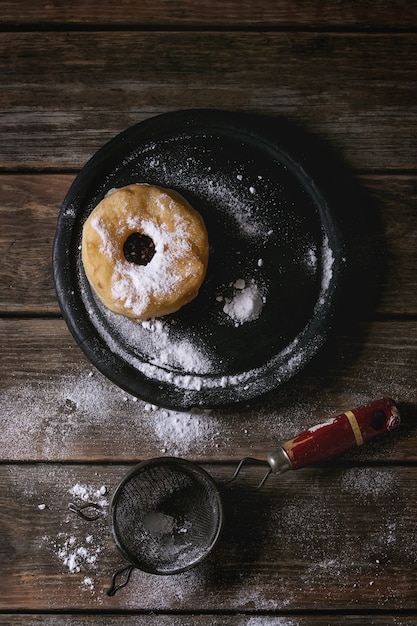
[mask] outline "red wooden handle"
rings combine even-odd
[[[284,443],[282,447],[288,455],[292,469],[296,469],[332,458],[359,446],[381,434],[398,426],[400,422],[400,416],[398,408],[393,400],[389,398],[385,398],[370,403],[337,416],[326,422],[313,427],[303,432],[293,439]]]

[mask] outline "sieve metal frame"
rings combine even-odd
[[[111,498],[109,508],[108,521],[112,537],[117,548],[124,558],[135,568],[148,573],[158,575],[174,575],[189,570],[207,558],[217,543],[224,525],[224,509],[222,499],[218,485],[208,472],[199,465],[183,458],[167,456],[165,457],[157,457],[138,463],[127,473],[118,485]],[[183,566],[161,571],[157,568],[149,567],[134,555],[123,543],[123,539],[117,531],[115,522],[117,507],[126,486],[136,475],[156,466],[165,466],[172,465],[195,478],[208,490],[212,493],[217,513],[217,522],[216,529],[207,548],[201,551],[201,555]]]

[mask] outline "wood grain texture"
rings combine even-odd
[[[76,174],[59,175],[45,174],[0,174],[0,253],[2,260],[0,267],[0,281],[3,287],[0,291],[0,314],[25,314],[34,315],[59,314],[52,276],[52,247],[59,208]],[[417,178],[413,176],[387,176],[362,176],[357,179],[364,192],[364,211],[368,213],[371,224],[371,241],[378,241],[382,262],[367,279],[369,286],[377,290],[379,295],[374,312],[384,315],[417,315],[417,275],[415,269],[417,262]],[[370,312],[366,310],[358,316],[365,320]],[[359,250],[354,254],[366,257],[368,252]]]
[[[107,526],[107,515],[94,522],[86,522],[68,510],[68,503],[81,504],[88,498],[104,505],[130,466],[108,465],[102,466],[22,465],[0,465],[2,485],[0,515],[1,522],[0,551],[3,575],[7,581],[0,600],[1,608],[38,610],[180,611],[186,606],[188,612],[215,611],[271,612],[290,610],[334,610],[359,612],[373,607],[385,612],[417,610],[415,517],[417,513],[414,485],[417,478],[415,467],[397,468],[395,473],[385,467],[305,470],[285,475],[280,480],[270,479],[261,491],[254,489],[248,475],[222,493],[227,522],[215,551],[199,566],[183,574],[161,578],[135,570],[128,586],[110,598],[106,594],[111,574],[126,562],[118,553]],[[226,466],[204,466],[217,481],[223,481],[231,469]]]
[[[415,106],[417,93],[416,38],[408,33],[383,34],[272,32],[239,33],[229,32],[82,32],[0,33],[0,168],[9,170],[34,169],[79,169],[102,144],[120,131],[153,115],[172,110],[205,107],[258,112],[285,116],[320,136],[354,168],[413,169],[417,168],[417,117]]]
[[[167,0],[135,2],[131,0],[122,0],[116,4],[108,1],[101,2],[98,11],[97,3],[92,0],[87,0],[68,3],[62,0],[46,3],[40,7],[21,0],[1,0],[0,5],[3,25],[18,27],[31,24],[43,28],[62,24],[80,26],[127,26],[131,28],[135,26],[186,26],[213,26],[300,27],[330,28],[337,27],[407,29],[417,18],[415,3],[410,0],[393,1],[389,0],[377,0],[373,2],[344,3],[343,0],[327,1],[305,0],[274,2],[263,0],[254,3],[249,0],[215,0],[205,3],[196,3],[189,0],[180,0],[174,3]]]
[[[417,4],[412,0],[363,0],[349,4],[342,0],[176,1],[49,1],[41,5],[17,0],[0,0],[0,572],[3,583],[0,605],[0,625],[80,626],[84,624],[172,626],[386,626],[411,626],[417,619],[416,559],[417,477],[417,212]],[[60,317],[52,280],[51,249],[59,207],[75,175],[102,144],[131,125],[165,111],[206,107],[284,116],[322,139],[357,177],[364,191],[363,216],[371,217],[370,248],[353,236],[351,252],[366,269],[371,250],[378,249],[376,269],[363,283],[379,293],[373,309],[364,309],[365,290],[359,288],[346,305],[343,321],[324,352],[295,379],[274,392],[247,405],[222,410],[178,412],[150,405],[125,393],[101,375],[84,356]],[[391,394],[400,404],[403,420],[399,429],[331,462],[269,479],[261,491],[255,489],[265,468],[248,467],[224,494],[226,525],[216,551],[196,569],[173,577],[155,577],[135,570],[128,586],[110,599],[106,594],[112,572],[124,563],[109,532],[106,514],[95,523],[87,523],[68,510],[68,502],[101,501],[106,507],[118,482],[136,461],[161,455],[183,456],[202,464],[219,482],[229,478],[241,457],[263,455],[304,429],[372,399]]]
[[[377,398],[389,396],[405,405],[404,422],[398,433],[392,433],[349,455],[346,460],[369,461],[416,461],[416,436],[415,356],[417,344],[417,322],[396,322],[393,336],[391,322],[374,322],[366,331],[366,341],[361,337],[339,337],[321,359],[276,392],[249,405],[227,410],[179,412],[155,407],[134,399],[99,374],[78,349],[62,320],[24,320],[0,319],[0,359],[3,371],[0,383],[0,419],[3,425],[0,440],[0,456],[3,460],[74,461],[85,460],[132,461],[164,454],[210,460],[238,460],[246,456],[263,456],[283,440],[291,438],[316,423]]]
[[[348,615],[340,615],[322,614],[316,615],[308,614],[301,615],[295,614],[285,615],[280,611],[263,615],[245,614],[241,610],[237,615],[229,615],[224,613],[203,615],[171,614],[156,614],[147,612],[133,615],[125,614],[116,615],[106,614],[105,619],[106,626],[208,626],[254,626],[307,626],[339,626],[343,624],[349,626],[385,626],[389,623],[398,626],[415,626],[415,616],[405,615],[399,617],[395,614],[385,613],[381,615],[368,614]],[[83,626],[87,623],[96,626],[103,626],[103,616],[83,612],[75,614],[40,614],[34,615],[22,614],[0,614],[0,626]]]

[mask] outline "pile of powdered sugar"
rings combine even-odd
[[[107,506],[108,504],[107,498],[105,497],[107,493],[107,487],[103,485],[98,489],[88,485],[84,484],[77,483],[68,491],[71,495],[85,503],[88,502],[94,502],[103,508]]]
[[[97,307],[89,309],[90,318],[112,353],[120,356],[146,377],[153,380],[171,384],[180,389],[195,391],[210,389],[232,388],[250,383],[254,385],[255,393],[262,393],[263,378],[262,371],[270,366],[269,362],[254,369],[238,373],[224,372],[215,347],[200,336],[186,335],[179,335],[170,321],[163,318],[155,319],[139,324],[123,316],[114,314],[97,301]],[[218,293],[215,300],[222,305],[223,322],[219,317],[219,323],[231,323],[236,326],[255,321],[261,316],[268,295],[264,285],[254,278],[239,278],[231,285],[226,285],[222,293]],[[291,359],[281,365],[276,377],[277,380],[284,380],[300,367],[306,358],[308,351],[314,353],[321,344],[324,338],[318,335],[311,345],[304,344],[303,349],[295,353],[294,348],[301,340],[302,330],[300,336],[295,338],[287,347],[293,352]],[[321,289],[317,302],[316,309],[323,305],[332,279],[334,258],[327,236],[323,242],[322,253],[323,274]],[[281,361],[285,356],[283,351],[275,357]],[[316,263],[312,251],[308,262]]]
[[[163,409],[159,409],[156,405],[146,404],[145,409],[148,414],[147,421],[148,427],[159,442],[161,452],[181,456],[192,450],[201,449],[209,441],[215,450],[225,438],[225,434],[215,416],[208,411],[204,411],[189,413]]]
[[[261,314],[266,298],[260,294],[260,290],[254,279],[248,282],[243,279],[238,279],[232,285],[233,289],[233,293],[231,297],[224,298],[223,296],[218,296],[217,300],[221,301],[225,300],[223,311],[233,322],[236,327],[244,323],[256,320]]]
[[[205,388],[220,389],[227,386],[234,386],[246,383],[250,379],[257,377],[252,370],[238,374],[228,375],[219,372],[218,356],[214,348],[196,336],[179,335],[165,319],[156,319],[139,324],[110,312],[99,305],[100,315],[90,309],[90,315],[111,351],[125,359],[136,369],[149,379],[170,384],[185,391],[198,391]],[[130,346],[129,354],[127,354],[126,346]],[[108,321],[103,324],[103,319]]]
[[[140,324],[141,330],[146,331],[141,333],[141,350],[148,356],[149,364],[180,372],[187,372],[191,374],[210,374],[215,366],[213,358],[203,345],[198,345],[196,338],[184,336],[179,336],[172,332],[169,324],[161,318],[155,318],[150,320],[145,321]],[[118,321],[122,324],[122,319]]]

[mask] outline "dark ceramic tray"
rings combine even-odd
[[[293,376],[315,355],[325,342],[333,315],[344,264],[343,243],[324,177],[319,177],[315,153],[309,155],[307,138],[285,121],[246,114],[207,110],[190,110],[164,114],[135,125],[117,136],[96,153],[77,176],[64,201],[59,215],[53,253],[55,285],[63,315],[78,344],[94,365],[112,381],[133,395],[153,404],[178,409],[222,406],[252,399],[279,386]],[[85,277],[81,261],[80,244],[83,223],[91,211],[109,190],[134,182],[144,182],[176,189],[202,214],[208,230],[210,245],[210,257],[207,275],[198,297],[175,314],[143,324],[112,314],[98,302]]]

